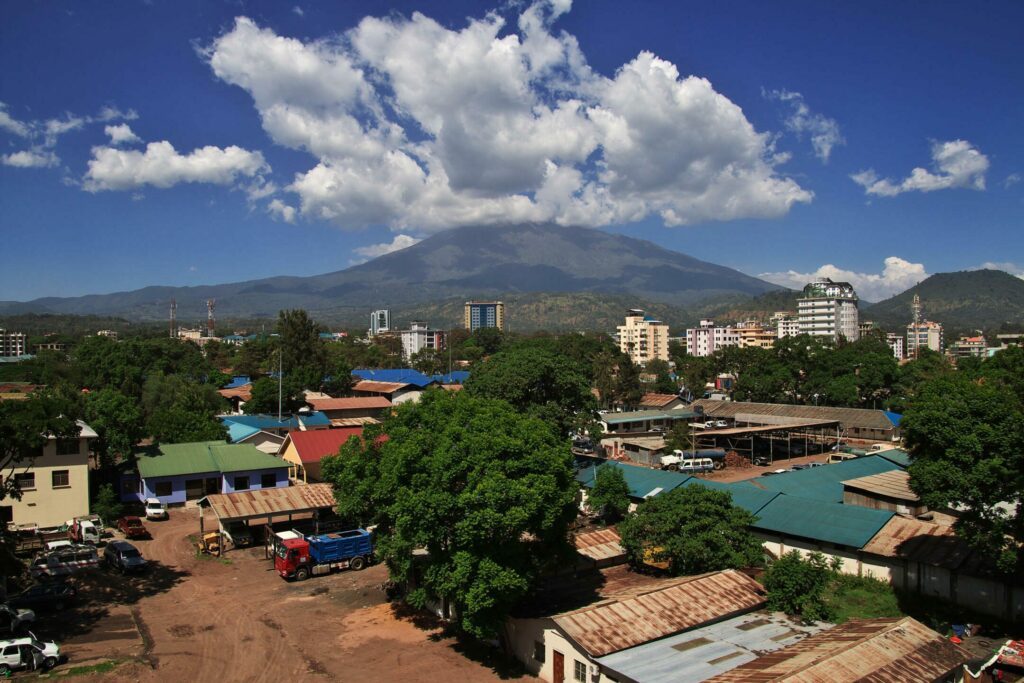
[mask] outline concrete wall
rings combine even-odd
[[[574,674],[575,662],[582,662],[587,668],[586,683],[616,683],[616,679],[610,678],[600,671],[600,667],[558,629],[551,618],[529,619],[512,618],[506,622],[505,633],[505,641],[512,654],[520,661],[529,672],[549,683],[554,683],[553,666],[556,650],[564,656],[564,682],[571,683],[575,681]],[[534,658],[535,646],[538,642],[544,645],[544,662],[539,662]]]
[[[223,474],[222,493],[230,493],[242,490],[258,490],[262,488],[261,479],[263,474],[272,474],[276,477],[274,486],[269,488],[287,487],[289,485],[288,476],[288,471],[286,467],[279,468],[238,472]],[[248,477],[249,481],[248,488],[235,489],[235,479],[238,477]]]
[[[89,458],[88,439],[80,438],[78,442],[78,452],[68,455],[57,455],[57,441],[51,438],[36,458],[30,462],[23,462],[17,467],[8,468],[0,473],[5,479],[27,471],[34,474],[34,489],[23,490],[21,501],[6,497],[0,505],[15,524],[36,524],[44,527],[57,526],[74,517],[89,514]],[[53,486],[53,472],[68,471],[68,486]]]
[[[275,488],[289,486],[287,466],[273,469],[237,472],[225,474],[214,472],[164,477],[152,477],[143,479],[141,485],[133,489],[124,482],[139,481],[128,476],[122,478],[121,497],[122,501],[143,501],[147,498],[157,498],[167,504],[183,504],[187,501],[186,490],[186,481],[213,479],[218,479],[218,492],[227,493],[236,492],[235,477],[249,476],[249,486],[245,490],[257,490],[261,488],[261,476],[265,473],[275,473]],[[156,493],[157,483],[171,482],[171,495],[160,496]]]

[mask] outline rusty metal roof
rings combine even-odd
[[[854,489],[872,494],[905,501],[919,502],[919,497],[911,489],[909,485],[909,474],[901,469],[888,471],[841,482],[845,488]]]
[[[625,552],[621,545],[619,533],[613,528],[607,528],[575,535],[574,544],[578,553],[595,560],[601,561],[623,556]]]
[[[356,392],[367,392],[381,394],[388,394],[393,393],[406,387],[413,386],[408,383],[390,382],[367,380],[358,381],[351,389]]]
[[[861,428],[881,430],[894,430],[894,423],[882,410],[764,403],[723,401],[700,399],[690,404],[690,410],[700,406],[707,417],[735,417],[739,412],[748,415],[763,415],[811,420],[838,421],[848,428]]]
[[[811,636],[798,643],[766,655],[710,679],[716,683],[771,683],[779,681],[790,683],[841,683],[867,680],[873,683],[905,683],[909,681],[937,681],[966,662],[970,656],[966,651],[910,617],[899,619],[855,620]]]
[[[671,403],[676,400],[679,400],[679,396],[675,394],[667,394],[655,393],[645,393],[638,405],[645,407],[650,407],[661,408]]]
[[[886,557],[905,559],[930,565],[944,567],[948,569],[959,569],[973,553],[967,544],[956,536],[952,527],[894,515],[862,549],[865,552]]]
[[[301,512],[309,512],[336,506],[332,486],[324,483],[313,484],[209,495],[199,503],[212,508],[217,517],[223,521],[250,519]]]
[[[383,409],[390,408],[392,404],[386,397],[380,396],[360,396],[362,397],[331,398],[311,398],[306,400],[316,411],[329,411],[359,409]]]
[[[591,656],[598,657],[667,636],[720,619],[738,615],[762,606],[766,602],[761,586],[754,580],[734,569],[702,575],[667,580],[654,585],[642,585],[586,607],[555,616],[553,621]]]

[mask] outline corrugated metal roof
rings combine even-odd
[[[576,610],[553,617],[557,626],[594,658],[677,633],[690,628],[755,609],[763,605],[765,600],[760,584],[734,569],[721,572],[669,580],[659,587],[643,587],[638,590]]]
[[[244,425],[248,427],[264,430],[269,429],[280,429],[284,430],[297,428],[303,425],[314,426],[326,426],[330,424],[329,418],[321,412],[313,412],[309,413],[299,413],[283,417],[279,421],[276,415],[261,414],[245,415],[226,415],[220,416],[221,421],[227,426],[230,432],[232,424]]]
[[[792,683],[851,683],[855,681],[870,681],[874,683],[901,683],[939,680],[971,658],[966,651],[910,617],[899,619],[855,620],[809,637],[800,642],[747,663],[710,679],[716,683],[769,683],[777,681]]]
[[[148,453],[137,453],[137,464],[140,475],[144,478],[174,476],[218,472],[222,473],[287,468],[288,464],[278,458],[259,451],[256,447],[250,444],[228,444],[218,441],[209,441],[178,444],[166,444],[159,446],[156,454]]]
[[[744,485],[766,490],[779,492],[804,498],[839,503],[843,501],[843,481],[849,480],[899,469],[897,465],[888,460],[875,456],[865,456],[819,467],[782,473],[768,477],[759,477],[745,481]]]
[[[754,529],[765,532],[774,532],[792,536],[834,543],[854,548],[863,548],[893,516],[893,512],[832,503],[780,494],[757,512],[758,519],[753,525]]]
[[[257,518],[299,512],[305,512],[334,507],[335,501],[331,485],[322,483],[305,485],[264,489],[224,494],[212,494],[199,502],[211,508],[221,521]]]
[[[363,427],[336,428],[323,430],[300,431],[296,430],[290,431],[286,438],[292,442],[300,459],[304,463],[319,462],[324,456],[337,454],[341,446],[353,436],[361,436],[363,432]],[[287,443],[283,446],[282,451],[287,448]]]
[[[363,380],[356,383],[353,387],[353,391],[371,392],[375,393],[388,394],[398,391],[410,385],[409,383],[390,382]]]
[[[685,486],[702,485],[713,490],[728,491],[732,496],[732,504],[756,515],[759,511],[774,499],[781,494],[773,491],[766,491],[748,487],[702,479],[698,477],[692,477],[685,482]]]
[[[639,404],[641,406],[649,406],[659,408],[671,403],[676,400],[679,400],[679,396],[672,394],[650,393],[643,394],[643,396]]]
[[[420,372],[411,368],[387,369],[370,369],[363,368],[353,370],[352,374],[365,380],[406,384],[412,384],[422,388],[434,382],[434,380]]]
[[[873,494],[906,501],[919,502],[919,496],[909,488],[909,473],[898,469],[890,471],[849,480],[843,482],[844,487]]]
[[[595,481],[597,469],[601,467],[611,467],[620,469],[630,490],[630,496],[641,500],[656,491],[659,493],[671,490],[683,484],[691,477],[687,475],[668,471],[655,470],[644,467],[612,461],[606,461],[598,465],[580,470],[577,474],[577,480],[588,488],[592,487]]]
[[[882,430],[890,430],[894,428],[893,420],[882,410],[847,408],[836,407],[725,401],[698,399],[691,404],[691,408],[702,407],[706,416],[719,418],[726,417],[734,417],[737,413],[758,414],[814,420],[839,421],[848,428],[858,428]]]
[[[318,398],[308,399],[307,402],[317,411],[322,411],[368,409],[385,409],[390,408],[392,404],[386,397],[380,396],[365,396],[363,397],[333,398]]]
[[[623,556],[625,552],[621,545],[619,534],[614,528],[607,528],[574,535],[574,545],[578,553],[595,560],[601,561]]]
[[[911,460],[909,454],[906,450],[895,448],[878,452],[875,455],[891,461],[903,468],[909,467]]]
[[[649,410],[609,413],[601,413],[597,419],[608,424],[616,424],[635,421],[668,419],[671,420],[684,420],[696,417],[696,414],[688,410],[679,409],[677,410]]]
[[[940,525],[916,519],[895,516],[862,548],[866,552],[886,557],[905,559],[916,562],[958,570],[972,554],[972,550],[963,540],[956,536],[952,527]]]

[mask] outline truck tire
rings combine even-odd
[[[44,661],[42,666],[43,666],[44,671],[48,671],[52,669],[56,666],[58,662],[55,657],[47,657]]]
[[[725,464],[724,461],[715,461],[713,466],[714,470],[720,470],[725,468]]]
[[[675,472],[679,471],[679,468],[678,464],[670,464],[667,469],[670,471]]]
[[[0,676],[8,676],[11,672],[10,666],[5,663],[0,663]]]
[[[350,562],[350,568],[355,571],[359,571],[365,568],[367,563],[364,557],[358,556],[353,558]]]
[[[307,567],[301,567],[296,570],[295,575],[295,579],[298,581],[303,581],[309,578],[309,571]]]

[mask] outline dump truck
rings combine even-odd
[[[274,560],[275,571],[283,578],[301,581],[313,576],[326,574],[336,570],[349,568],[358,571],[369,565],[373,558],[373,547],[371,533],[363,528],[317,535],[304,535],[297,532],[288,535],[298,537],[285,538],[275,537]]]
[[[661,456],[660,460],[662,469],[667,469],[675,471],[682,470],[684,462],[697,460],[701,461],[701,465],[697,470],[706,472],[704,460],[709,459],[713,466],[706,469],[722,469],[725,465],[725,451],[721,449],[699,449],[695,451],[676,449],[669,455]],[[692,466],[686,471],[693,471]]]

